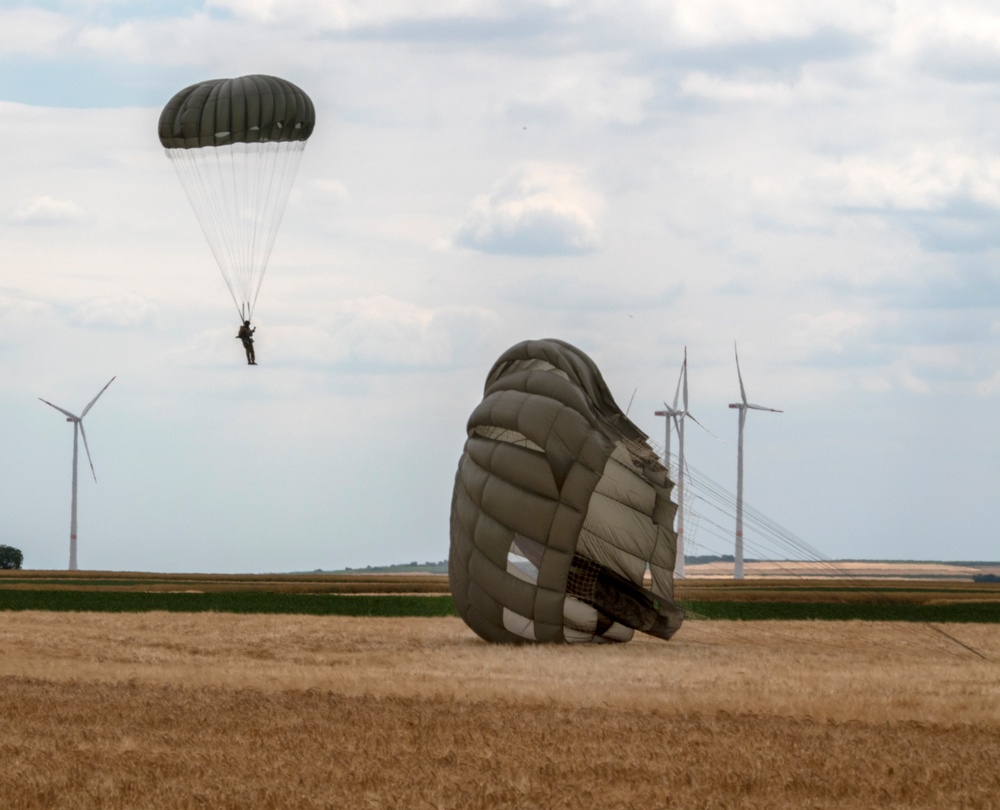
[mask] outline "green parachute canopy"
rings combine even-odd
[[[178,174],[243,321],[251,317],[273,245],[306,142],[315,127],[315,111],[312,101],[299,87],[283,79],[262,74],[205,81],[180,90],[166,105],[160,116],[158,128],[159,139]]]
[[[635,629],[669,639],[682,624],[684,613],[673,601],[673,577],[677,539],[673,524],[676,506],[669,497],[673,485],[647,438],[618,408],[593,360],[563,340],[522,341],[498,358],[486,379],[484,398],[469,417],[466,442],[456,476],[451,511],[449,577],[454,603],[465,622],[483,639],[494,642],[590,642],[629,641]]]

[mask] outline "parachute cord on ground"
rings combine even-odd
[[[961,647],[969,651],[986,661],[992,660],[971,646],[958,639],[941,628],[934,625],[928,622],[925,626],[939,633]]]
[[[784,565],[777,557],[782,556],[820,564],[820,570],[832,578],[852,580],[856,589],[884,599],[888,595],[887,591],[876,587],[840,565],[744,501],[743,507],[744,527],[744,547],[753,558],[765,559],[792,579],[803,581],[810,579]],[[736,497],[707,476],[685,463],[685,478],[684,499],[686,527],[685,540],[686,550],[690,554],[692,547],[699,547],[719,556],[725,556],[700,541],[700,532],[708,526],[707,532],[725,545],[733,540],[733,531],[710,517],[708,512],[712,510],[735,522]],[[983,658],[980,653],[939,628],[924,622],[900,622],[899,631],[908,636],[921,647],[944,651],[939,644],[932,644],[926,634],[919,630],[919,625],[924,624],[959,646]],[[677,459],[672,455],[670,468],[677,470]],[[762,545],[753,539],[758,535],[766,542]],[[947,644],[951,654],[957,654],[952,644]],[[699,503],[705,507],[705,512],[696,508]]]
[[[807,561],[825,563],[824,568],[828,569],[827,574],[832,578],[852,580],[856,589],[884,599],[887,595],[886,591],[872,586],[851,572],[840,567],[831,561],[813,558]],[[744,533],[744,546],[755,559],[768,559],[770,563],[781,570],[786,572],[789,579],[804,581],[811,579],[789,569],[778,560],[769,557],[766,552],[771,550],[759,546],[749,539]],[[928,639],[917,629],[922,622],[898,622],[900,632],[907,635],[922,648],[941,650],[940,645],[930,644]],[[708,524],[718,529],[720,533],[712,533],[715,537],[723,542],[727,542],[733,537],[727,529],[714,521],[704,519]],[[702,543],[696,544],[712,553],[723,556],[717,549],[711,548]],[[836,648],[838,645],[823,644]],[[949,651],[954,652],[949,644]]]

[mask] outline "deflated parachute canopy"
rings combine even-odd
[[[468,626],[485,640],[495,642],[593,642],[628,641],[636,629],[667,640],[680,628],[684,613],[673,601],[673,573],[676,553],[675,510],[669,495],[673,485],[644,434],[626,418],[614,401],[596,365],[584,352],[562,341],[549,339],[518,343],[499,357],[487,377],[483,399],[469,418],[466,441],[455,482],[451,513],[449,580],[456,607]]]
[[[313,102],[299,87],[283,79],[259,74],[235,78],[204,81],[181,90],[166,104],[159,119],[158,136],[182,182],[243,321],[250,319],[301,155],[316,123]]]

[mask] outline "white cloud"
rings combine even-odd
[[[597,221],[603,207],[603,201],[599,194],[587,186],[582,169],[560,164],[522,163],[494,185],[490,193],[476,197],[455,241],[460,245],[488,253],[545,256],[589,253],[597,249],[601,241]]]
[[[444,368],[462,361],[480,343],[496,319],[489,311],[471,307],[458,307],[427,309],[383,295],[344,302],[326,325],[336,345],[347,350],[342,362],[357,370]]]
[[[18,224],[37,225],[45,226],[65,224],[79,220],[82,215],[81,210],[73,200],[57,199],[45,195],[24,201],[17,205],[9,215],[10,220]]]
[[[36,300],[10,296],[0,293],[0,313],[3,313],[5,317],[26,316],[31,316],[49,310],[48,305]]]
[[[747,0],[678,0],[670,6],[672,27],[680,38],[689,43],[704,46],[754,40],[765,40],[786,37],[803,37],[825,28],[839,28],[858,31],[869,30],[884,24],[892,10],[889,3],[875,3],[862,0],[839,2],[835,0],[818,0],[804,4],[796,0],[771,0],[767,3],[751,2]]]
[[[68,18],[45,10],[26,8],[0,10],[0,52],[7,56],[18,54],[28,54],[42,56],[56,56],[71,34],[74,26]]]
[[[165,357],[171,365],[188,368],[208,368],[230,366],[236,361],[245,359],[241,344],[235,340],[236,327],[232,329],[216,328],[201,331],[189,338],[179,345],[165,351]]]
[[[987,66],[995,71],[1000,63],[1000,20],[992,3],[952,1],[946,4],[926,1],[908,3],[906,9],[895,16],[895,25],[888,29],[888,46],[894,55],[905,60],[911,60],[940,74],[969,78]]]
[[[687,95],[725,103],[737,102],[770,104],[779,106],[790,104],[795,98],[795,91],[793,86],[787,83],[754,81],[739,79],[729,79],[699,71],[688,74],[680,81],[681,92]]]
[[[146,299],[135,293],[122,292],[114,295],[89,299],[77,305],[73,313],[72,320],[78,325],[100,327],[125,328],[139,326],[146,322],[151,313],[151,307]]]
[[[78,32],[77,43],[85,51],[116,56],[134,62],[147,61],[149,48],[148,33],[140,25],[125,23],[114,27],[104,27],[90,26]]]
[[[649,76],[632,74],[627,65],[609,64],[620,59],[596,58],[588,54],[557,58],[540,71],[534,62],[524,66],[520,75],[511,79],[511,83],[517,85],[508,104],[508,117],[528,117],[550,120],[557,115],[607,123],[630,125],[640,124],[647,116],[646,108],[655,96],[655,84]]]
[[[858,312],[836,310],[821,313],[817,315],[802,313],[793,316],[792,321],[793,326],[792,341],[796,348],[807,354],[840,355],[857,344],[870,331],[871,321],[869,317]]]
[[[970,154],[967,146],[956,142],[943,143],[918,145],[902,156],[884,157],[873,155],[861,155],[849,157],[820,169],[819,178],[835,184],[840,204],[870,207],[883,207],[910,210],[930,210],[939,208],[958,196],[994,207],[1000,207],[1000,155],[984,153]]]
[[[373,3],[362,0],[348,0],[332,3],[325,0],[209,0],[208,6],[226,11],[239,18],[271,24],[284,24],[305,21],[325,29],[341,31],[388,24],[401,21],[436,20],[455,18],[479,18],[491,16],[499,11],[501,6],[493,0],[445,0],[431,4],[415,4],[401,0]]]
[[[295,201],[304,195],[315,196],[317,205],[321,204],[325,207],[331,207],[335,209],[343,209],[351,202],[351,195],[346,185],[339,180],[332,178],[303,179],[303,191],[298,191],[294,186],[290,196],[290,201]]]
[[[907,353],[908,363],[915,376],[931,384],[977,379],[981,371],[972,353],[964,351],[964,347],[940,345],[911,347]]]

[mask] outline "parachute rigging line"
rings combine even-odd
[[[241,143],[198,149],[165,149],[166,154],[176,170],[242,321],[251,318],[288,198],[304,151],[305,141]]]
[[[760,511],[744,501],[744,547],[753,556],[767,560],[791,579],[802,580],[807,579],[802,574],[784,563],[800,560],[818,564],[820,571],[827,576],[854,581],[856,589],[877,596],[885,596],[885,591],[864,582],[859,575],[846,569]],[[733,519],[735,515],[736,496],[700,471],[691,467],[685,459],[685,473],[687,484],[684,495],[686,518],[693,518],[686,533],[687,547],[697,546],[722,557],[722,552],[694,538],[694,529],[700,527],[726,547],[732,540],[732,529],[719,521],[723,518]],[[929,642],[916,630],[922,624],[959,647],[985,660],[990,660],[980,652],[941,628],[926,622],[904,622],[908,634],[926,646]],[[676,470],[679,459],[672,453],[669,466]],[[720,515],[716,520],[708,515],[712,509]],[[783,561],[777,558],[781,555],[787,558]],[[693,618],[697,615],[688,611]]]
[[[990,659],[979,651],[967,644],[961,641],[945,631],[941,628],[929,623],[925,623],[928,628],[939,633],[961,647],[973,653],[983,660],[990,661]]]

